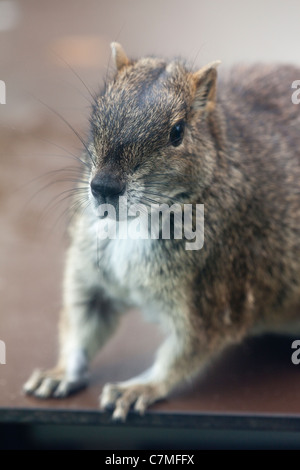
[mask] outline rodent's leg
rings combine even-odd
[[[24,391],[29,394],[33,394],[38,397],[43,398],[52,397],[64,397],[86,386],[89,378],[88,369],[88,364],[95,354],[104,344],[114,330],[118,323],[119,313],[109,301],[103,299],[102,295],[99,293],[88,298],[81,297],[80,302],[75,303],[62,311],[60,326],[60,344],[58,365],[54,368],[46,371],[35,371],[24,386]]]
[[[211,350],[212,346],[203,341],[201,345],[201,339],[191,327],[189,330],[182,330],[181,334],[174,332],[163,344],[159,350],[155,362],[151,368],[139,376],[127,381],[115,384],[106,384],[103,389],[100,401],[100,405],[102,409],[114,409],[113,415],[113,419],[120,420],[125,420],[130,407],[134,404],[134,410],[143,415],[147,407],[156,401],[164,398],[178,385],[191,378],[203,368],[207,364],[207,360],[212,354]]]
[[[89,378],[88,369],[88,364],[95,354],[105,343],[117,325],[119,316],[118,310],[98,293],[98,295],[80,300],[62,311],[60,325],[60,344],[58,365],[54,368],[46,371],[35,371],[24,386],[24,391],[29,394],[33,394],[38,397],[43,398],[52,397],[64,397],[86,386]]]
[[[79,258],[80,254],[74,247],[69,256],[67,264],[64,288],[64,308],[62,309],[59,326],[59,357],[57,367],[44,371],[35,371],[23,387],[25,392],[42,398],[53,397],[63,397],[87,385],[89,376],[88,371],[88,364],[98,350],[103,346],[114,330],[118,322],[121,307],[106,297],[103,289],[99,287],[99,272],[94,268],[87,266],[87,261]],[[75,250],[76,260],[74,254]]]

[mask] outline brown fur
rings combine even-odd
[[[129,60],[121,47],[114,43],[113,49],[118,72],[97,99],[91,118],[91,135],[84,161],[89,168],[85,195],[91,202],[88,210],[78,216],[71,230],[72,241],[68,256],[65,280],[64,326],[61,330],[60,380],[46,372],[31,378],[25,386],[26,391],[39,396],[64,395],[85,384],[87,362],[105,342],[116,326],[119,315],[130,306],[137,305],[149,316],[161,322],[168,336],[147,376],[138,377],[127,382],[105,386],[102,396],[101,407],[114,406],[114,419],[125,419],[131,404],[141,413],[152,403],[198,372],[229,343],[240,341],[247,334],[268,329],[274,330],[292,322],[299,322],[300,270],[300,108],[291,103],[291,84],[300,74],[300,70],[290,66],[267,66],[237,67],[217,82],[216,61],[195,73],[178,61],[168,63],[158,58],[144,58],[137,61]],[[94,211],[99,203],[90,194],[89,184],[96,175],[112,175],[124,184],[129,203],[152,201],[160,203],[205,204],[205,238],[203,250],[187,252],[184,240],[162,240],[124,244],[111,240],[96,246],[96,232],[91,229],[97,219]],[[170,145],[170,131],[180,120],[186,123],[182,144],[176,147]],[[75,361],[75,370],[69,365]]]

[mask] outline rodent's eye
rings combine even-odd
[[[170,134],[170,143],[175,147],[179,146],[182,142],[184,134],[184,131],[185,125],[184,121],[180,121],[172,127]]]

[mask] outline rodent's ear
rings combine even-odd
[[[208,64],[192,75],[193,80],[196,88],[193,107],[200,110],[201,109],[205,110],[210,111],[214,108],[215,104],[216,96],[216,88],[217,74],[216,67],[222,62],[218,60]]]
[[[120,44],[116,42],[112,42],[111,45],[112,55],[115,62],[116,67],[118,71],[122,69],[122,68],[130,63],[130,62],[123,48]]]

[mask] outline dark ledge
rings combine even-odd
[[[148,412],[142,417],[134,413],[130,413],[125,423],[112,421],[111,417],[111,413],[96,411],[33,409],[14,409],[0,408],[0,424],[8,423],[13,424],[32,424],[36,425],[43,424],[51,425],[55,424],[66,425],[111,426],[161,428],[159,427],[195,429],[201,430],[262,431],[291,432],[300,432],[300,416],[281,414],[248,414],[236,413],[232,414],[220,413],[180,413]]]

